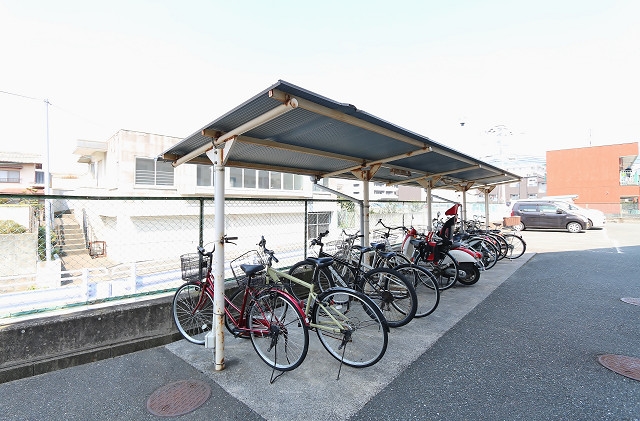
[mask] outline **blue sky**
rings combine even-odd
[[[544,150],[640,141],[640,82],[640,1],[562,1],[344,1],[72,1],[0,0],[0,92],[0,135],[3,150],[43,151],[46,125],[44,98],[49,99],[49,128],[53,170],[64,168],[77,139],[105,140],[119,129],[125,129],[184,137],[281,79],[338,101],[351,103],[367,112],[466,153],[481,157],[496,148],[496,137],[486,131],[503,124],[511,135],[499,139],[502,147],[522,153],[543,154]]]

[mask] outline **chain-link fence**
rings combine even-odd
[[[171,291],[181,283],[180,255],[195,252],[198,244],[210,251],[214,243],[214,200],[210,197],[178,198],[36,196],[18,195],[1,195],[0,201],[0,318],[37,311]],[[232,278],[229,261],[254,248],[264,235],[268,248],[274,250],[282,268],[290,266],[310,254],[309,242],[321,232],[331,231],[325,242],[340,239],[343,231],[352,234],[361,229],[361,208],[352,201],[239,199],[228,198],[225,202],[225,234],[239,240],[225,246],[227,277]],[[426,203],[387,201],[370,203],[370,228],[372,241],[379,238],[383,228],[377,222],[381,219],[386,226],[413,226],[425,231],[428,225]],[[448,209],[452,203],[437,202],[432,204],[434,217]],[[468,216],[485,213],[483,204],[469,206]],[[503,216],[499,207],[492,205],[490,212],[500,220]],[[391,239],[400,242],[403,236],[399,229]]]

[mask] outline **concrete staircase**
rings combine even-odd
[[[61,217],[56,217],[56,230],[58,234],[58,241],[59,253],[61,257],[76,256],[89,256],[89,251],[86,246],[83,230],[79,223],[75,219],[73,214],[62,214]]]
[[[108,265],[108,262],[104,259],[96,259],[92,257],[85,241],[83,230],[81,226],[76,220],[73,214],[63,214],[55,217],[56,225],[56,231],[58,234],[58,241],[59,255],[62,259],[63,263],[63,270],[68,271]]]

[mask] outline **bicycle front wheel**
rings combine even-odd
[[[320,295],[312,310],[312,320],[316,328],[317,335],[324,348],[336,359],[349,366],[359,368],[372,366],[378,362],[385,354],[388,342],[388,325],[383,315],[375,303],[363,294],[348,288],[335,287]]]
[[[315,289],[318,294],[335,285],[334,284],[333,278],[326,268],[316,269],[315,265],[304,260],[293,265],[289,270],[289,274],[305,282],[314,284]],[[297,284],[283,277],[282,281],[289,287],[289,291],[293,293],[299,300],[306,300],[309,293],[309,288]]]
[[[409,280],[413,282],[417,297],[417,309],[414,317],[419,318],[426,316],[434,312],[439,303],[440,297],[440,291],[437,287],[437,281],[434,275],[424,267],[412,264],[404,264],[394,268]]]
[[[179,331],[186,340],[193,343],[203,345],[205,342],[205,335],[212,330],[213,322],[214,305],[212,297],[204,290],[202,283],[196,281],[187,283],[179,287],[174,296],[172,303],[172,313],[174,321]]]
[[[266,291],[257,297],[250,308],[247,321],[253,346],[257,354],[269,367],[281,371],[289,371],[298,367],[304,360],[308,350],[309,340],[308,329],[304,318],[299,309],[289,297],[278,290],[274,289]]]
[[[364,274],[359,281],[359,290],[372,300],[379,307],[386,319],[390,327],[398,327],[403,326],[410,322],[416,314],[418,302],[415,289],[412,283],[408,280],[400,273],[392,269],[386,268],[376,268]]]

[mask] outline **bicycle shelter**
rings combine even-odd
[[[369,180],[394,185],[411,185],[426,188],[428,221],[432,221],[431,206],[431,189],[451,189],[463,192],[463,213],[466,212],[466,192],[472,188],[485,192],[485,211],[488,221],[489,213],[488,193],[497,185],[518,181],[520,177],[440,144],[426,137],[399,127],[348,104],[337,102],[281,80],[168,149],[158,156],[160,160],[172,162],[174,167],[185,163],[214,164],[214,185],[215,209],[214,234],[216,245],[214,257],[214,290],[215,370],[224,370],[224,175],[226,166],[308,175],[317,183],[320,179],[332,177],[363,181],[362,232],[367,243],[369,236]]]

